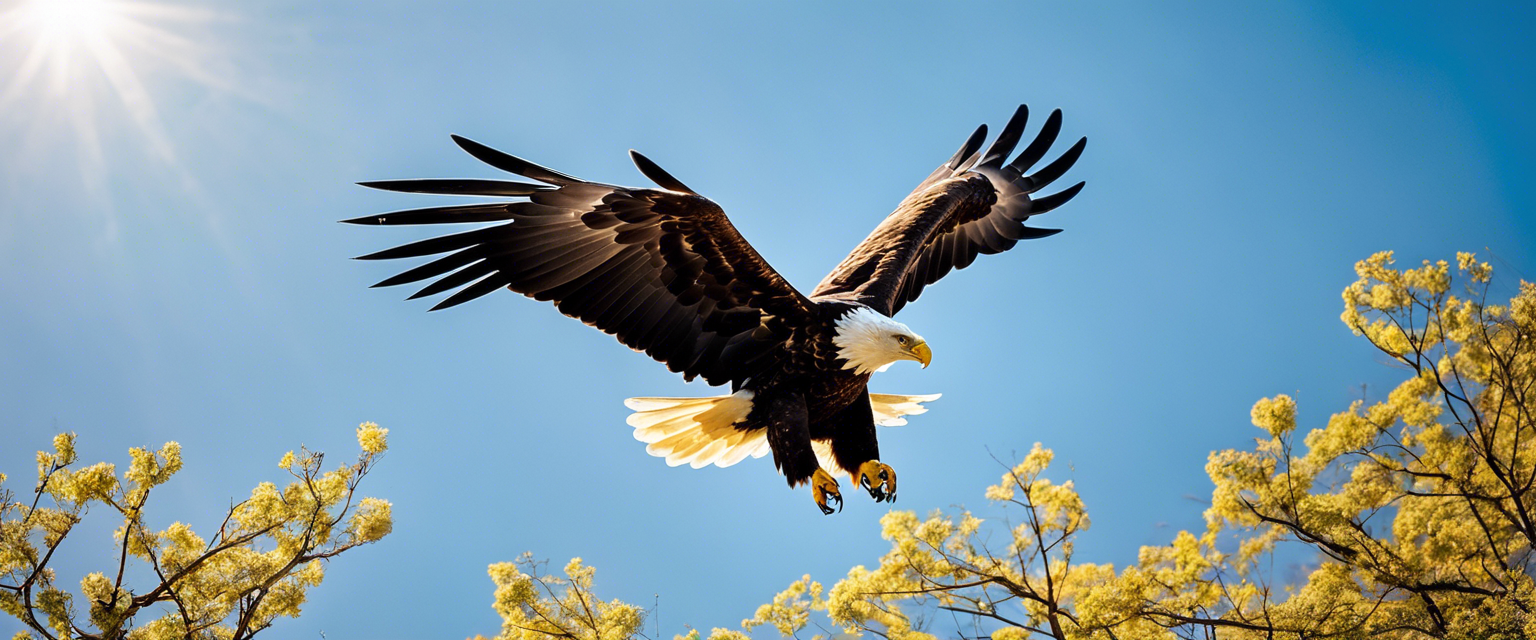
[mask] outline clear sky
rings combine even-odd
[[[1477,250],[1509,284],[1536,275],[1531,9],[1411,4],[1229,3],[646,3],[142,1],[129,8],[136,28],[98,31],[110,44],[66,61],[32,29],[0,29],[0,467],[24,490],[35,452],[57,431],[77,431],[83,460],[126,461],[126,448],[179,440],[189,463],[148,515],[157,528],[179,519],[209,531],[218,513],[260,481],[283,479],[276,460],[300,444],[350,458],[356,423],[372,419],[391,430],[391,450],[364,488],[395,503],[395,534],[337,559],[300,620],[280,622],[275,638],[461,637],[497,631],[485,566],[530,551],[558,566],[574,555],[597,567],[600,594],[650,606],[659,597],[661,634],[734,624],[802,573],[830,582],[885,552],[876,521],[889,508],[852,493],[842,514],[823,518],[804,490],[789,491],[766,458],[723,469],[668,468],[630,437],[623,397],[713,394],[544,305],[505,292],[441,313],[399,291],[366,288],[401,266],[347,260],[433,231],[339,225],[336,220],[439,201],[357,188],[359,179],[497,176],[450,144],[454,132],[587,179],[644,186],[624,152],[635,147],[723,206],[747,238],[790,280],[807,291],[980,122],[999,127],[1018,103],[1066,112],[1061,145],[1087,135],[1088,150],[1067,178],[1089,182],[1079,198],[1041,220],[1067,232],[979,262],[931,287],[899,316],[934,347],[931,368],[901,362],[872,382],[873,391],[944,394],[928,414],[881,433],[883,458],[901,474],[900,509],[985,508],[981,491],[1037,440],[1058,452],[1051,478],[1075,480],[1094,519],[1078,557],[1120,564],[1198,520],[1210,487],[1201,470],[1210,450],[1251,445],[1248,410],[1258,397],[1292,393],[1308,426],[1402,378],[1337,320],[1354,261],[1393,248],[1403,265]],[[60,578],[70,585],[111,556],[105,527],[75,539]]]

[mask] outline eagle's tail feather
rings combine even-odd
[[[635,428],[634,438],[648,444],[646,450],[651,455],[664,458],[669,466],[689,465],[695,469],[713,464],[722,468],[731,466],[748,457],[760,458],[771,452],[764,429],[746,430],[736,428],[735,424],[746,418],[752,407],[753,391],[743,390],[730,395],[704,398],[679,398],[647,397],[626,399],[625,405],[635,412],[628,417],[627,423]],[[904,416],[923,414],[928,410],[922,404],[938,399],[941,394],[911,395],[870,393],[870,402],[876,424],[883,426],[899,426],[907,424]],[[831,463],[830,444],[818,441],[812,443],[823,467],[835,473],[847,473]]]
[[[626,406],[635,411],[626,422],[635,428],[634,435],[637,440],[648,443],[647,453],[664,458],[669,466],[687,464],[696,469],[712,464],[726,468],[748,457],[762,457],[770,452],[765,430],[739,430],[733,426],[744,419],[751,410],[753,393],[743,389],[731,395],[706,398],[632,398],[625,401]]]
[[[902,426],[908,424],[903,416],[922,414],[929,410],[921,404],[939,399],[942,394],[913,395],[885,394],[869,393],[876,424],[883,426]]]

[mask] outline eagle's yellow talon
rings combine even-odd
[[[877,502],[896,501],[896,474],[892,468],[876,460],[869,460],[860,465],[857,476],[859,485],[866,489]]]
[[[835,511],[827,503],[834,500],[837,504],[837,511],[841,510],[843,504],[838,483],[831,475],[824,470],[818,468],[813,475],[810,482],[812,487],[813,497],[817,505],[825,515],[830,515]]]

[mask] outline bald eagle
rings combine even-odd
[[[412,243],[359,257],[374,260],[444,255],[373,285],[384,287],[435,279],[410,298],[455,291],[431,309],[450,308],[503,288],[546,302],[691,379],[730,387],[732,394],[706,398],[634,398],[626,400],[635,437],[671,465],[724,466],[769,453],[792,488],[809,482],[816,505],[827,515],[842,507],[838,471],[879,501],[896,499],[896,472],[879,460],[876,424],[900,424],[938,395],[869,394],[870,375],[902,359],[928,365],[933,355],[925,339],[892,317],[950,270],[967,268],[978,255],[1001,253],[1022,240],[1048,237],[1060,230],[1026,226],[1027,219],[1062,205],[1082,190],[1082,182],[1042,198],[1033,195],[1065,173],[1084,151],[1085,138],[1031,174],[1061,132],[1060,110],[1051,113],[1033,141],[1009,161],[1025,129],[1028,108],[1021,105],[989,148],[980,151],[988,128],[980,126],[953,157],[933,172],[807,296],[789,283],[740,235],[719,207],[635,151],[629,152],[636,166],[660,189],[624,187],[581,180],[454,135],[453,140],[475,159],[536,182],[466,179],[425,179],[364,182],[363,186],[399,192],[504,197],[518,200],[399,211],[343,221],[371,225],[500,223]]]

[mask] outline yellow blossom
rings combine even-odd
[[[124,474],[124,478],[136,484],[136,492],[143,492],[152,487],[163,483],[182,467],[181,448],[178,442],[166,442],[158,452],[152,452],[146,449],[134,448],[130,450],[131,462],[129,469]]]
[[[1280,437],[1293,431],[1296,426],[1296,405],[1293,399],[1284,394],[1271,398],[1261,399],[1252,407],[1251,418],[1254,425],[1268,432],[1273,437]]]
[[[532,602],[538,597],[532,578],[518,571],[515,564],[508,562],[489,565],[489,573],[497,586],[494,597],[495,606],[498,612],[508,615],[508,613]]]
[[[996,630],[991,633],[991,640],[1028,640],[1033,636],[1029,632],[1021,628],[1012,626],[1005,626]]]
[[[503,620],[502,634],[497,638],[507,640],[550,640],[554,637],[571,638],[575,640],[629,640],[639,633],[644,621],[644,611],[639,607],[616,600],[603,601],[593,593],[591,582],[594,572],[575,557],[566,567],[567,581],[539,574],[538,568],[542,563],[535,562],[525,553],[516,563],[500,563],[489,566],[489,574],[497,586],[494,607]],[[695,640],[699,637],[695,631],[680,637]]]
[[[72,432],[68,433],[61,433],[55,436],[53,440],[53,445],[55,449],[55,459],[57,464],[61,466],[69,465],[74,463],[76,459],[75,444],[76,435]]]
[[[360,445],[364,452],[371,455],[382,454],[387,448],[387,439],[388,429],[381,428],[374,422],[364,422],[358,427],[357,436]]]
[[[77,504],[83,504],[90,500],[98,500],[110,497],[118,490],[118,484],[114,464],[102,462],[79,470],[70,475],[68,481],[63,488],[63,496],[68,500]]]
[[[813,581],[807,574],[774,597],[772,602],[759,607],[752,618],[744,619],[741,624],[743,628],[749,631],[759,626],[770,624],[783,636],[788,637],[794,636],[808,624],[811,609],[824,607],[824,603],[821,599],[822,587],[819,583]],[[744,640],[746,635],[722,629],[716,629],[710,636],[711,640]]]
[[[62,434],[53,440],[52,452],[39,452],[40,503],[35,507],[0,497],[0,611],[24,622],[37,635],[64,638],[87,634],[131,640],[156,640],[192,637],[225,638],[234,636],[236,622],[253,631],[268,628],[277,617],[299,616],[308,589],[321,584],[325,559],[385,536],[392,526],[388,501],[353,496],[358,481],[372,465],[368,459],[321,474],[319,455],[306,453],[305,463],[291,469],[297,477],[286,488],[263,482],[248,499],[233,507],[208,541],[179,521],[158,532],[147,529],[152,488],[168,481],[183,465],[181,446],[171,441],[157,450],[136,448],[129,451],[130,461],[120,483],[114,464],[102,462],[77,470],[70,467],[76,458],[74,434]],[[79,584],[78,598],[61,587],[53,568],[43,565],[71,549],[64,541],[83,519],[98,514],[114,514],[121,519],[110,547],[115,555],[108,571],[86,572]],[[177,594],[176,608],[155,614],[143,609],[155,603],[136,599],[136,593]],[[124,575],[140,577],[121,582],[113,576],[130,565],[130,557],[149,562],[154,572],[133,568]],[[27,580],[30,602],[17,597],[16,577]],[[335,535],[333,524],[345,520],[352,535]],[[231,613],[258,600],[236,620]],[[591,640],[621,640],[612,636]]]
[[[1477,283],[1487,283],[1491,278],[1492,272],[1492,268],[1487,262],[1477,262],[1475,254],[1466,252],[1457,252],[1458,269],[1465,272]]]
[[[352,529],[359,539],[366,542],[371,542],[379,540],[392,531],[391,503],[381,499],[368,497],[363,499],[354,517],[352,524]]]

